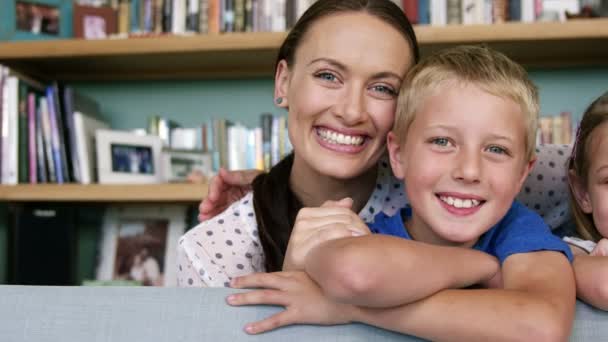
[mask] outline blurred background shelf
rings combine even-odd
[[[97,40],[71,40],[7,42],[0,44],[0,63],[39,78],[63,81],[141,80],[150,79],[196,79],[268,77],[272,76],[276,53],[286,33],[261,32],[257,33],[236,33],[213,35],[169,36],[141,38]],[[539,22],[531,23],[509,22],[501,24],[481,25],[415,26],[423,56],[446,47],[462,44],[484,43],[505,53],[526,67],[556,67],[590,65],[608,66],[608,19],[580,19],[563,22]]]
[[[195,184],[181,183],[176,184],[130,185],[101,185],[97,184],[91,185],[69,184],[28,184],[12,186],[0,186],[0,201],[9,202],[110,202],[116,203],[135,202],[140,203],[144,202],[153,203],[199,203],[207,193],[207,184]]]

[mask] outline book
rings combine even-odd
[[[18,92],[18,183],[29,183],[29,162],[28,153],[29,149],[28,128],[27,101],[27,94],[28,90],[27,86],[24,82],[20,82]]]
[[[66,131],[65,135],[67,143],[69,147],[72,174],[74,182],[82,183],[82,172],[80,168],[80,156],[78,152],[77,142],[74,119],[74,112],[89,113],[94,117],[99,117],[100,110],[99,108],[99,104],[90,98],[76,91],[71,86],[66,86],[63,93],[64,116],[65,120],[64,120]]]
[[[45,96],[41,96],[39,99],[40,114],[41,128],[41,132],[44,143],[45,160],[47,168],[48,174],[48,181],[52,183],[57,182],[56,173],[56,168],[53,155],[53,151],[51,134],[51,129],[48,108],[48,104]]]
[[[76,111],[73,113],[74,121],[74,128],[79,167],[81,175],[81,184],[92,184],[96,179],[96,153],[95,134],[97,130],[110,128],[110,126],[100,118],[95,115],[97,113],[85,113]]]
[[[15,76],[7,75],[4,85],[3,91],[2,118],[2,177],[1,175],[2,184],[14,185],[18,183],[18,133],[18,97],[19,79]]]
[[[36,95],[32,92],[28,92],[27,97],[27,118],[28,130],[27,128],[28,139],[29,177],[29,183],[36,184],[38,181],[37,172],[38,174],[37,151],[37,140],[36,129],[37,125],[36,114]]]

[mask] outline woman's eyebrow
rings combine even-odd
[[[308,63],[308,66],[320,62],[324,62],[329,64],[341,71],[348,71],[348,67],[345,65],[333,59],[329,58],[317,58]],[[388,71],[383,71],[375,74],[371,77],[372,79],[391,78],[395,78],[402,82],[402,77],[396,73]]]
[[[309,66],[316,63],[320,62],[324,62],[329,64],[341,70],[342,71],[348,70],[347,66],[333,59],[329,58],[317,58],[313,60],[307,65]]]

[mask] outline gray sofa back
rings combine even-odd
[[[328,327],[309,326],[303,325],[286,327],[266,334],[251,336],[244,333],[243,328],[246,323],[264,318],[282,309],[270,306],[232,307],[225,304],[225,297],[236,290],[220,288],[197,289],[130,287],[70,287],[0,286],[0,341],[6,342],[21,341],[60,341],[64,342],[101,341],[123,342],[145,341],[149,342],[164,341],[170,342],[187,341],[199,342],[212,341],[248,342],[297,341],[341,342],[374,341],[421,341],[419,339],[360,324],[352,324]],[[608,341],[608,314],[579,302],[571,341]]]

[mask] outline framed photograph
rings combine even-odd
[[[166,149],[162,151],[163,167],[163,180],[166,182],[186,182],[189,174],[193,172],[199,172],[204,176],[208,178],[212,176],[212,163],[211,154],[200,151]]]
[[[148,135],[140,135],[124,131],[102,130],[96,130],[96,143],[98,176],[100,184],[139,184],[162,183],[162,168],[161,157],[162,141],[158,136]]]
[[[104,39],[117,32],[117,12],[112,8],[108,6],[100,7],[86,6],[74,4],[73,29],[75,38],[92,39]]]
[[[72,37],[72,0],[11,0],[2,2],[2,9],[0,12],[0,40],[32,40],[51,39],[68,38]]]
[[[99,259],[96,278],[97,282],[132,283],[145,286],[176,286],[176,257],[178,240],[186,230],[187,206],[173,205],[152,206],[116,206],[108,207],[104,216]]]

